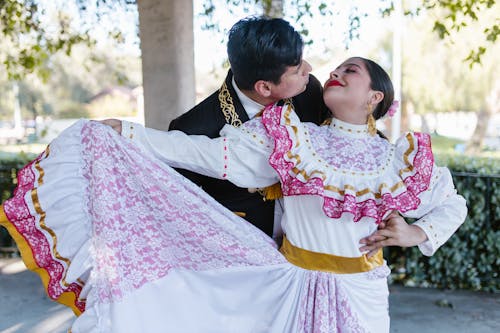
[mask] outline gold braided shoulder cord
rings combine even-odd
[[[220,105],[226,121],[226,123],[230,124],[235,127],[238,127],[242,125],[242,121],[239,118],[238,114],[236,113],[232,98],[227,87],[226,82],[224,82],[219,92],[218,98],[220,102]]]

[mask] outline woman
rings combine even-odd
[[[6,224],[20,246],[25,262],[40,273],[50,296],[73,307],[79,316],[71,330],[76,332],[389,332],[387,276],[389,272],[380,250],[383,245],[418,246],[424,254],[431,255],[447,240],[464,220],[466,213],[465,200],[455,192],[449,171],[434,164],[428,135],[409,132],[394,145],[376,134],[373,120],[384,116],[393,103],[393,88],[387,74],[374,62],[358,57],[349,59],[333,71],[325,85],[324,98],[334,117],[329,125],[319,126],[298,121],[291,104],[267,106],[260,119],[249,121],[239,128],[225,126],[218,139],[145,129],[140,125],[114,120],[106,120],[121,136],[94,122],[80,121],[49,146],[49,150],[21,172],[19,186],[15,196],[4,204]],[[225,209],[191,183],[173,172],[166,164],[229,180],[242,187],[266,187],[280,181],[285,209],[281,225],[286,235],[279,253],[265,235]],[[394,213],[420,219],[409,226]],[[389,218],[385,228],[377,229]]]

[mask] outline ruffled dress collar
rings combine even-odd
[[[285,103],[284,105],[270,105],[263,111],[262,122],[268,134],[274,140],[274,149],[268,161],[277,172],[280,178],[283,196],[316,195],[323,198],[323,211],[329,217],[338,218],[344,213],[352,213],[354,222],[364,217],[372,217],[378,224],[389,211],[396,210],[404,212],[415,209],[420,205],[419,194],[429,188],[434,163],[429,136],[421,133],[407,133],[394,144],[381,137],[369,135],[366,125],[352,125],[334,118],[328,126],[318,126],[311,123],[301,123],[293,109],[293,105]]]

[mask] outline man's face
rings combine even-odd
[[[307,61],[303,60],[296,66],[291,66],[287,67],[287,69],[282,75],[280,79],[280,83],[278,84],[269,83],[271,88],[271,95],[270,97],[277,101],[282,99],[289,98],[293,97],[305,91],[307,85],[309,80],[309,74],[312,69],[311,65]]]

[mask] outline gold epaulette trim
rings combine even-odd
[[[283,197],[283,194],[281,189],[281,185],[279,182],[264,188],[259,191],[263,196],[266,200],[275,200]]]

